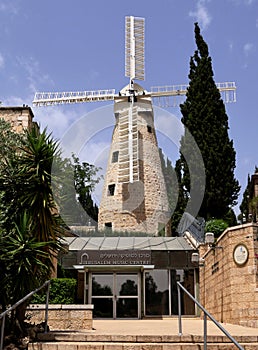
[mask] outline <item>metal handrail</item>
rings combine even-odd
[[[232,341],[237,347],[238,349],[243,350],[245,349],[227,332],[225,328],[223,328],[219,322],[200,304],[182,285],[180,282],[177,282],[178,300],[178,319],[179,323],[178,324],[179,332],[179,336],[183,336],[182,329],[182,323],[181,302],[181,296],[180,289],[182,289],[190,298],[204,313],[204,350],[207,350],[207,315],[211,321]]]
[[[46,334],[47,330],[48,310],[49,299],[50,283],[52,281],[48,280],[42,286],[31,292],[17,302],[13,305],[0,314],[0,320],[2,319],[1,331],[0,346],[0,350],[3,350],[4,331],[5,325],[5,317],[7,313],[13,310],[18,306],[21,304],[36,293],[45,287],[47,287],[46,295],[46,299],[45,318],[45,324],[44,331]]]

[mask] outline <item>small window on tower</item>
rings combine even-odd
[[[112,163],[118,162],[119,151],[114,151],[112,155]]]
[[[110,228],[112,228],[112,222],[106,222],[105,225],[105,227]]]
[[[147,131],[150,133],[152,133],[152,127],[149,125],[147,125]]]
[[[110,196],[114,196],[115,190],[115,184],[112,184],[108,186],[108,195]]]

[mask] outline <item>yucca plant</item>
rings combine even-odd
[[[0,241],[0,257],[1,265],[5,267],[4,273],[1,278],[1,285],[5,287],[2,289],[3,296],[4,300],[9,304],[13,304],[21,299],[29,293],[43,284],[49,277],[53,267],[52,260],[52,251],[57,250],[57,245],[56,241],[38,241],[34,234],[35,230],[33,219],[26,210],[14,224],[14,228],[12,232],[2,235]],[[25,317],[26,307],[29,301],[27,301],[16,308],[12,324],[12,329],[18,323],[22,330]],[[3,293],[3,289],[5,291],[6,295]]]

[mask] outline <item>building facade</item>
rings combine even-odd
[[[27,106],[23,105],[22,107],[18,106],[14,107],[4,107],[0,106],[0,117],[10,124],[14,132],[21,133],[25,131],[23,130],[29,129],[31,128],[33,124],[37,124],[33,122],[34,115],[31,108]]]
[[[94,317],[118,319],[130,318],[139,319],[144,317],[165,316],[170,316],[178,314],[178,308],[177,281],[181,281],[191,294],[196,295],[197,291],[198,279],[197,270],[191,262],[191,255],[194,250],[183,237],[179,237],[66,237],[65,241],[68,248],[68,253],[60,257],[60,261],[63,267],[77,274],[78,282],[78,302],[94,305]],[[188,297],[182,297],[182,309],[184,314],[195,315],[195,307]]]
[[[255,223],[250,223],[229,228],[219,237],[215,245],[211,246],[200,246],[200,255],[203,259],[200,268],[200,302],[219,322],[223,322],[253,327],[258,327],[258,225]]]

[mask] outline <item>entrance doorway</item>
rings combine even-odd
[[[141,291],[140,282],[140,273],[113,273],[91,273],[90,282],[90,289],[91,303],[94,304],[94,317],[103,318],[140,318],[140,289]]]

